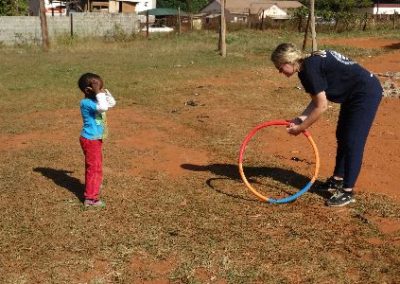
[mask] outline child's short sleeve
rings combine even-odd
[[[96,112],[97,110],[97,104],[93,100],[87,99],[82,99],[81,102],[80,106],[82,110],[85,110],[91,112]]]

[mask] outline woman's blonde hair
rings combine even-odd
[[[271,60],[277,68],[281,68],[279,67],[283,65],[288,63],[290,64],[299,65],[300,66],[302,62],[306,57],[310,56],[309,54],[305,54],[300,50],[294,44],[290,43],[283,43],[279,45],[278,45],[271,55]]]

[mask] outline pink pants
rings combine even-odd
[[[84,195],[85,199],[98,200],[100,193],[100,189],[102,182],[103,177],[102,166],[102,140],[90,140],[80,136],[80,142],[85,158],[85,190]]]

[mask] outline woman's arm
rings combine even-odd
[[[301,123],[297,124],[294,122],[289,125],[288,129],[288,133],[293,135],[297,135],[312,125],[322,114],[322,113],[326,111],[328,107],[328,102],[326,96],[325,91],[323,91],[311,97],[311,101],[306,108],[298,118],[298,119],[302,121]]]

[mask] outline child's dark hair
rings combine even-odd
[[[101,80],[101,78],[99,75],[92,73],[86,73],[82,75],[81,76],[78,81],[78,85],[80,89],[83,93],[85,93],[85,89],[91,85],[91,80],[96,79]]]

